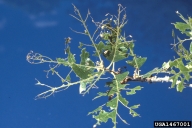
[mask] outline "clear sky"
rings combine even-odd
[[[104,84],[107,81],[97,82],[98,89],[92,89],[89,94],[83,96],[79,94],[79,85],[75,85],[66,90],[49,97],[46,99],[34,100],[34,97],[41,92],[46,91],[46,87],[35,85],[35,78],[44,83],[53,86],[58,86],[62,84],[59,78],[50,74],[48,79],[44,70],[49,70],[49,64],[34,65],[30,64],[26,61],[26,55],[31,50],[50,57],[54,59],[58,57],[65,58],[68,56],[64,54],[64,38],[71,36],[72,40],[70,45],[72,53],[75,53],[78,61],[80,51],[77,47],[80,41],[87,44],[91,43],[86,36],[72,32],[69,27],[78,31],[84,31],[82,25],[68,14],[74,14],[72,3],[76,5],[80,10],[85,18],[88,8],[95,21],[100,21],[105,18],[105,13],[117,14],[118,4],[122,4],[126,8],[128,23],[124,30],[127,35],[132,35],[135,41],[135,53],[140,56],[147,57],[147,61],[141,68],[141,75],[156,67],[160,67],[163,62],[167,62],[169,59],[173,60],[173,56],[176,56],[170,45],[173,41],[171,34],[173,27],[172,23],[182,20],[176,15],[175,11],[178,11],[186,17],[192,15],[192,1],[188,0],[110,0],[105,0],[105,3],[101,0],[33,0],[0,0],[0,84],[0,128],[91,128],[96,121],[91,116],[87,116],[87,113],[93,110],[107,101],[107,97],[92,101],[99,91],[106,91],[107,89]],[[124,107],[120,106],[119,111],[120,115],[131,125],[127,125],[118,120],[117,128],[152,128],[155,120],[159,121],[162,120],[168,121],[179,120],[192,120],[192,104],[191,100],[192,94],[192,88],[187,88],[181,93],[177,92],[176,89],[168,89],[172,83],[135,83],[131,82],[130,87],[140,85],[144,88],[135,95],[131,96],[124,95],[130,103],[130,105],[141,104],[140,108],[136,110],[141,116],[133,118]],[[63,67],[57,68],[61,74],[65,75],[70,70]],[[111,120],[105,124],[103,123],[99,128],[111,128],[112,124]],[[94,23],[93,25],[89,19],[88,26],[92,32],[95,28]],[[124,60],[116,65],[121,66],[126,65]],[[128,66],[128,70],[132,73],[133,69]],[[184,37],[177,32],[177,36]],[[71,80],[77,81],[76,77]]]

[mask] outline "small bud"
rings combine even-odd
[[[96,61],[96,65],[99,66],[100,64],[100,62],[98,61]]]
[[[101,29],[104,29],[105,28],[104,24],[102,27],[101,25]]]
[[[88,57],[86,61],[90,61],[90,57],[89,59]]]
[[[105,57],[109,56],[110,52],[109,50],[105,50],[103,53],[103,54]]]
[[[100,37],[103,38],[105,36],[102,34],[100,34]]]
[[[180,11],[176,11],[177,15],[179,12]]]
[[[84,30],[84,33],[87,34],[88,34],[87,30]]]
[[[93,125],[93,128],[96,128],[97,125],[95,125],[97,124]]]
[[[107,50],[103,52],[105,53],[103,54],[108,54],[109,51]]]

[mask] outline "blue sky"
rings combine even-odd
[[[164,63],[176,56],[170,45],[173,41],[171,34],[173,27],[172,23],[182,20],[176,15],[175,11],[178,11],[185,16],[192,16],[191,1],[177,0],[144,0],[146,1],[138,0],[106,0],[103,2],[100,0],[95,1],[89,0],[45,0],[41,1],[35,0],[0,0],[0,57],[1,61],[0,84],[0,127],[5,128],[91,128],[96,121],[91,116],[87,116],[87,113],[93,110],[107,101],[107,97],[92,101],[99,91],[107,91],[104,86],[105,80],[97,84],[100,89],[92,89],[89,94],[83,96],[79,94],[79,85],[75,85],[66,90],[56,94],[46,99],[34,100],[34,97],[41,92],[46,91],[46,87],[39,86],[35,85],[35,78],[43,83],[54,86],[58,86],[62,84],[59,78],[50,74],[48,79],[44,71],[49,69],[49,64],[33,65],[29,64],[26,60],[27,53],[31,50],[50,57],[54,59],[58,57],[65,58],[64,49],[64,38],[71,36],[72,40],[70,45],[72,53],[75,53],[78,59],[81,50],[77,48],[80,41],[86,43],[90,43],[89,39],[85,36],[73,32],[68,28],[70,27],[78,31],[84,31],[82,25],[68,14],[74,14],[72,3],[76,5],[80,10],[85,18],[88,8],[95,21],[100,21],[105,18],[105,14],[108,13],[116,15],[119,3],[126,7],[128,23],[124,29],[127,35],[132,35],[135,41],[135,53],[148,59],[141,69],[142,75],[156,67],[160,67]],[[130,124],[129,126],[118,120],[117,128],[148,128],[153,127],[153,121],[158,120],[172,121],[175,120],[192,120],[192,105],[191,101],[192,93],[192,88],[186,88],[182,93],[178,93],[175,89],[168,89],[172,83],[155,83],[151,84],[145,83],[130,83],[130,88],[140,84],[144,88],[135,95],[125,97],[129,100],[130,105],[141,104],[140,108],[136,111],[142,116],[133,118],[129,114],[128,110],[120,106],[119,112],[124,119]],[[108,128],[112,127],[111,119],[107,124],[102,124],[99,128]],[[57,70],[65,76],[68,69],[61,67]],[[88,26],[92,32],[95,28],[94,23],[93,25],[89,19]],[[122,61],[116,66],[124,66],[126,62]],[[179,32],[175,32],[178,36],[183,37]],[[127,69],[132,72],[131,66]],[[75,81],[77,78],[71,78]]]

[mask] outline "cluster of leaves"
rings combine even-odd
[[[127,40],[127,38],[120,33],[122,33],[122,29],[127,22],[125,8],[120,5],[119,6],[118,12],[117,16],[109,14],[105,15],[108,17],[109,15],[111,19],[107,18],[101,22],[95,22],[92,18],[92,22],[98,27],[92,35],[91,34],[87,27],[86,22],[90,15],[89,10],[85,19],[83,19],[78,9],[74,5],[74,10],[76,15],[70,15],[82,23],[85,29],[84,33],[75,31],[76,32],[88,36],[91,42],[91,45],[88,45],[81,42],[79,47],[81,50],[81,60],[79,64],[76,62],[75,55],[71,53],[69,45],[65,50],[67,54],[67,58],[58,58],[55,60],[37,53],[30,52],[27,56],[27,61],[33,64],[46,63],[50,63],[57,64],[54,66],[50,66],[50,70],[47,71],[47,73],[52,72],[52,74],[56,74],[62,81],[62,85],[58,87],[52,87],[48,85],[44,84],[38,81],[37,85],[41,85],[45,86],[50,89],[36,96],[36,98],[45,98],[55,93],[66,89],[72,85],[80,84],[79,93],[84,95],[89,92],[91,88],[97,87],[96,84],[99,81],[103,79],[109,79],[100,77],[108,73],[113,76],[113,80],[105,82],[109,89],[109,90],[105,92],[98,92],[98,95],[93,99],[96,99],[105,96],[110,99],[105,103],[93,111],[88,113],[90,115],[95,118],[97,122],[94,126],[100,125],[102,122],[106,123],[110,118],[114,124],[114,128],[116,128],[117,122],[117,117],[119,117],[124,123],[128,124],[120,115],[118,112],[118,108],[119,104],[120,104],[127,108],[130,114],[135,117],[140,115],[135,111],[141,104],[133,105],[129,106],[129,101],[122,96],[122,91],[126,91],[126,95],[132,95],[136,94],[136,91],[140,90],[144,87],[138,86],[131,88],[127,88],[128,85],[126,79],[129,74],[129,71],[119,72],[115,72],[115,63],[119,61],[127,59],[128,57],[131,58],[125,62],[131,66],[138,71],[140,67],[144,64],[147,58],[139,56],[134,53],[134,40]],[[173,88],[177,85],[177,90],[182,91],[184,87],[184,80],[189,81],[190,75],[192,68],[192,61],[191,63],[192,55],[192,45],[191,43],[189,51],[185,49],[182,43],[188,40],[192,40],[192,20],[189,16],[189,19],[185,19],[182,15],[178,13],[181,18],[186,22],[184,23],[178,22],[174,24],[176,28],[180,30],[183,33],[190,37],[189,39],[182,40],[178,38],[179,42],[173,46],[180,58],[164,63],[161,68],[156,68],[143,75],[139,75],[138,72],[134,74],[134,78],[148,78],[155,74],[160,73],[167,73],[174,75],[170,78],[173,82],[171,87]],[[64,78],[55,70],[58,66],[62,65],[71,69],[67,76]],[[85,50],[89,46],[95,49],[93,56],[98,57],[99,61],[93,62],[91,59],[90,53]],[[71,81],[71,73],[75,73],[79,80],[80,81]],[[100,37],[100,41],[97,43],[95,39],[95,36],[98,31],[100,32],[98,36]],[[185,67],[183,59],[189,61]],[[177,84],[178,78],[181,78],[181,83]],[[109,61],[110,64],[106,66],[105,61]],[[173,69],[175,68],[179,69],[178,73]]]
[[[171,72],[173,75],[170,79],[174,80],[173,81],[171,87],[172,88],[174,88],[176,84],[177,85],[177,92],[178,91],[182,92],[183,88],[184,90],[185,81],[185,79],[188,83],[190,78],[190,74],[192,71],[192,18],[190,17],[187,18],[189,19],[184,18],[178,11],[176,12],[179,16],[184,22],[178,22],[174,23],[175,28],[179,30],[181,33],[186,35],[187,37],[188,38],[181,40],[178,36],[177,38],[179,42],[176,44],[174,41],[173,47],[177,54],[178,54],[179,58],[172,61],[169,61],[169,68],[171,68],[172,69]],[[187,41],[191,41],[190,46],[188,50],[183,46],[183,43]],[[175,70],[173,70],[173,68],[177,68],[179,71],[180,72],[175,72]],[[178,84],[177,84],[176,83],[180,77],[181,82]],[[175,37],[174,31],[173,31],[172,35],[174,39]]]
[[[172,34],[172,35],[174,39],[174,44],[170,44],[173,45],[173,48],[179,57],[174,59],[173,61],[169,60],[168,62],[164,62],[161,68],[156,68],[142,76],[142,78],[145,78],[157,73],[167,73],[173,75],[169,78],[172,82],[171,88],[175,88],[176,86],[177,91],[182,92],[185,87],[186,86],[188,85],[185,81],[189,82],[190,78],[190,74],[192,71],[192,18],[190,17],[187,18],[189,19],[184,18],[178,11],[176,12],[178,15],[184,22],[179,22],[173,23],[173,24],[177,30],[178,29],[181,33],[186,35],[187,37],[188,38],[184,39],[183,40],[178,37],[177,38],[178,42],[176,44],[175,41],[175,34],[173,29]],[[190,46],[188,49],[185,48],[183,44],[184,42],[188,42],[186,41],[191,41]]]

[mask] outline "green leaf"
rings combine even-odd
[[[100,111],[102,110],[102,106],[99,106],[99,107],[91,112],[88,113],[88,115],[92,114],[96,114]]]
[[[106,123],[107,122],[109,117],[108,118],[109,113],[104,110],[101,110],[98,115],[92,117],[95,118],[98,122],[102,122]]]
[[[132,42],[129,43],[129,49],[132,57],[133,55],[134,57],[134,48],[133,50],[134,46],[134,43]]]
[[[127,53],[128,49],[125,47],[123,46],[119,48],[119,52],[120,51],[124,53]]]
[[[188,29],[190,29],[190,26],[188,24],[181,22],[177,22],[174,24],[176,29],[178,29],[183,33]]]
[[[184,46],[183,46],[181,42],[178,46],[179,51],[182,51],[182,54],[185,55],[189,55],[188,49],[187,51]]]
[[[102,39],[104,40],[108,40],[110,35],[109,33],[103,33],[103,35]]]
[[[189,71],[188,68],[185,67],[182,61],[179,61],[177,66],[180,70],[184,72]]]
[[[82,79],[86,79],[90,77],[88,76],[92,74],[92,72],[91,71],[86,69],[82,66],[80,66],[76,64],[72,64],[72,68],[74,72],[78,77]]]
[[[66,59],[60,58],[56,58],[56,59],[58,63],[59,64],[63,64],[64,66],[68,66],[69,65],[68,61],[64,60]]]
[[[134,109],[135,109],[139,108],[140,104],[136,105],[134,105],[129,108]]]
[[[187,24],[182,22],[177,22],[174,24],[175,28],[180,30],[182,34],[187,34],[185,35],[190,36],[189,32],[190,28],[190,25]]]
[[[125,106],[129,105],[128,104],[128,101],[120,95],[120,91],[121,89],[125,89],[126,84],[120,84],[120,80],[121,82],[128,74],[128,72],[124,72],[124,73],[116,75],[114,80],[112,82],[108,82],[106,83],[110,88],[111,86],[110,92],[104,93],[98,93],[99,96],[95,97],[97,98],[99,97],[108,95],[108,96],[115,93],[116,97],[112,99],[106,103],[106,106],[110,108],[109,112],[104,111],[106,110],[100,110],[99,114],[95,115],[93,115],[93,119],[94,117],[97,121],[97,125],[100,125],[100,122],[105,122],[105,123],[107,122],[109,118],[111,118],[113,123],[114,123],[114,128],[116,128],[116,122],[117,124],[116,120],[117,114],[118,103],[119,101]],[[123,122],[127,124],[127,122],[126,121],[122,119]],[[93,114],[93,113],[94,112],[90,113]],[[97,110],[96,111],[97,113]]]
[[[109,42],[105,42],[108,44],[104,46],[103,51],[104,51],[103,54],[106,59],[110,61],[116,62],[124,59],[128,57],[128,52],[127,54],[128,48],[127,43],[123,43],[119,40],[117,44],[113,45]]]
[[[86,50],[86,48],[83,48],[81,51],[81,56],[80,54],[81,60],[80,64],[82,65],[85,65],[86,63],[86,61],[89,56],[89,54]]]
[[[86,62],[89,67],[87,68],[91,70],[89,71],[93,72],[95,69],[95,65],[93,61],[88,58],[86,61]],[[89,59],[89,60],[88,61],[88,59]],[[91,68],[92,67],[94,68]]]
[[[178,73],[168,79],[172,80],[171,79],[173,80],[171,87],[172,88],[174,88],[178,79],[178,77],[181,75]]]
[[[127,90],[126,94],[128,95],[132,95],[136,94],[136,91],[140,90],[144,87],[139,86],[135,86],[137,87],[130,89],[129,93]]]
[[[139,114],[134,111],[135,110],[130,109],[130,112],[129,112],[133,117],[140,116]]]
[[[184,84],[184,79],[180,80],[182,81],[177,85],[177,91],[182,92],[184,88],[183,82]]]
[[[81,60],[80,64],[82,65],[82,69],[86,70],[93,73],[95,69],[95,65],[93,61],[89,58],[89,54],[84,47],[81,52],[81,56],[80,54],[81,58]]]
[[[120,95],[119,94],[119,99],[123,105],[127,106],[128,105],[128,101]]]
[[[142,78],[147,78],[152,76],[150,75],[154,75],[153,74],[161,72],[162,69],[155,68],[151,71],[150,71],[142,76]]]
[[[190,76],[189,72],[182,72],[186,80],[189,82]]]
[[[104,47],[105,46],[103,42],[101,41],[97,44],[94,45],[96,46],[98,53],[99,51],[99,54],[101,54]],[[94,56],[100,56],[98,54],[95,50],[95,52]]]
[[[70,75],[67,75],[66,79],[69,83],[71,79],[70,76]]]
[[[116,96],[115,98],[114,98],[111,100],[107,102],[106,106],[110,107],[112,109],[110,110],[116,109],[118,102],[118,100]]]
[[[113,123],[114,123],[114,128],[116,125],[116,117],[117,113],[115,109],[109,112],[107,112],[104,110],[102,110],[102,106],[99,106],[98,108],[93,111],[88,113],[88,115],[93,114],[93,119],[94,117],[97,121],[97,123],[95,124],[100,125],[100,122],[102,122],[106,123],[108,120],[109,119],[111,118]],[[125,122],[127,121],[122,121]]]
[[[189,23],[192,27],[192,18],[190,17],[188,17],[189,21]]]
[[[138,68],[138,69],[144,64],[147,59],[146,57],[142,57],[144,58],[140,57],[136,58],[134,57],[132,61],[128,60],[127,62],[126,60],[127,64],[129,64],[131,66],[135,67],[133,68]]]
[[[170,67],[174,67],[173,66],[177,67],[178,61],[181,61],[179,60],[180,58],[176,59],[174,61],[170,61],[169,63]]]
[[[116,78],[118,82],[119,84],[121,80],[122,81],[127,75],[128,77],[129,72],[128,71],[117,75],[116,74]]]
[[[66,51],[68,55],[68,62],[71,63],[75,63],[76,61],[74,55],[70,52],[70,48],[68,47],[66,50]]]
[[[107,82],[106,85],[107,85],[112,88],[110,90],[108,93],[108,96],[113,95],[115,93],[119,93],[120,90],[125,88],[126,84],[122,84],[120,83],[128,74],[128,72],[124,72],[124,73],[116,75],[116,80],[114,80],[111,82]]]
[[[172,69],[170,72],[172,74],[176,74],[175,70]]]
[[[101,92],[97,93],[99,95],[97,96],[92,100],[94,100],[103,96],[107,96],[107,93],[104,93]]]
[[[116,111],[114,110],[110,112],[107,112],[103,110],[101,111],[100,112],[97,116],[94,116],[94,117],[98,122],[102,122],[106,123],[107,122],[109,118],[111,118],[113,123],[116,124],[116,118],[115,120],[116,116]]]

